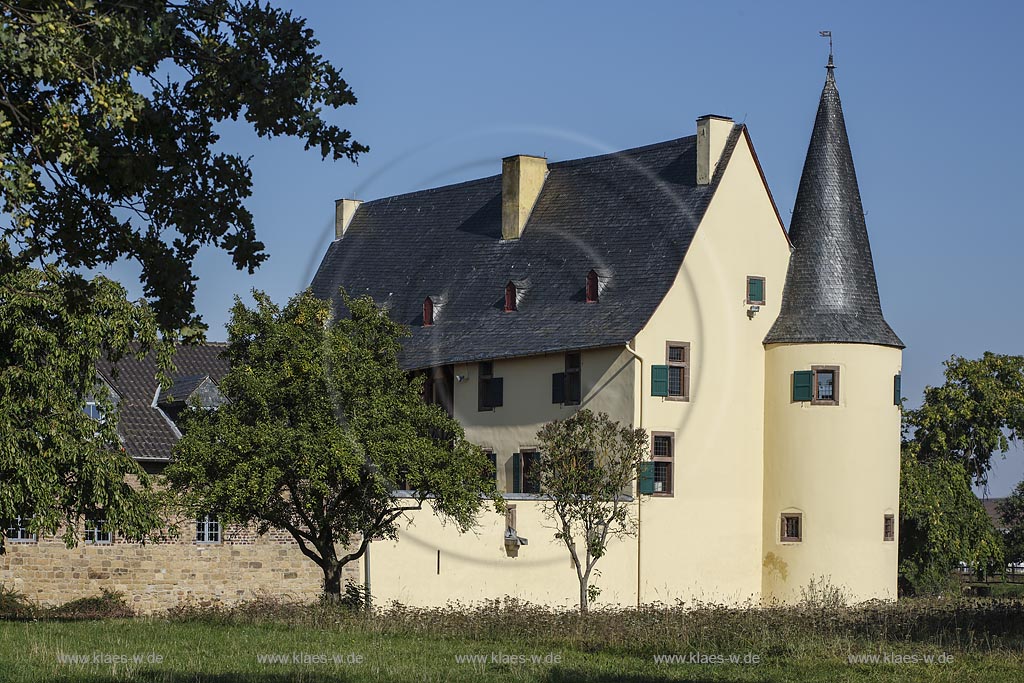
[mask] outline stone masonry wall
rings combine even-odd
[[[41,605],[58,605],[78,598],[96,596],[104,589],[122,592],[136,609],[143,613],[162,611],[185,602],[229,605],[263,596],[273,596],[284,599],[310,601],[318,598],[322,589],[322,572],[314,562],[302,554],[294,540],[284,532],[271,532],[260,537],[247,528],[227,528],[220,543],[198,543],[194,541],[194,527],[182,522],[180,537],[162,542],[132,543],[115,539],[109,544],[87,544],[81,541],[77,547],[68,549],[58,535],[29,542],[6,542],[7,553],[0,556],[0,585],[17,590]],[[345,580],[360,583],[361,563],[357,561],[345,566]]]

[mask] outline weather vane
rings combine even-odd
[[[831,30],[824,30],[819,32],[820,37],[827,37],[829,40],[829,53],[830,61],[833,55],[832,34]]]

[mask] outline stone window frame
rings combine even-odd
[[[800,543],[803,539],[803,513],[799,512],[783,512],[780,516],[780,536],[779,538],[781,543]],[[789,530],[788,521],[796,519],[797,530],[798,534],[794,536],[789,534]]]
[[[673,341],[666,341],[665,355],[667,370],[667,394],[664,399],[674,401],[682,401],[686,402],[690,400],[691,351],[691,342]],[[678,367],[681,371],[680,386],[681,394],[671,394],[671,370]],[[683,352],[683,361],[671,361],[671,348],[681,348]]]
[[[883,517],[883,542],[895,542],[895,515],[892,513],[885,513]]]
[[[655,491],[650,495],[661,497],[674,497],[675,485],[676,481],[675,474],[675,433],[666,431],[651,431],[651,461],[654,463],[668,463],[669,473],[669,487],[668,491]],[[668,456],[660,456],[655,454],[655,440],[659,437],[667,437],[670,443]],[[654,475],[656,485],[656,479],[657,465],[655,465]]]
[[[812,399],[810,403],[814,405],[839,406],[839,402],[840,382],[840,367],[833,365],[814,365],[811,369],[813,374],[812,377]],[[818,393],[819,385],[818,378],[819,372],[828,372],[832,374],[832,399],[823,399],[819,398]]]
[[[745,303],[749,305],[766,305],[766,279],[764,276],[748,275],[746,283],[745,299]],[[761,300],[755,300],[750,298],[750,285],[751,281],[760,281],[761,283],[762,295]]]

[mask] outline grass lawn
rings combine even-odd
[[[714,607],[687,611],[670,608],[597,613],[584,617],[518,605],[471,609],[425,610],[396,609],[369,617],[318,607],[260,608],[170,615],[166,618],[113,619],[90,621],[0,621],[0,681],[189,681],[277,683],[287,681],[589,681],[593,682],[688,681],[1024,681],[1024,605],[1018,601],[975,601],[940,606],[880,606],[863,610],[729,610]],[[889,662],[850,664],[850,655],[919,657],[919,663]],[[660,663],[655,657],[673,655],[706,657],[699,663]]]

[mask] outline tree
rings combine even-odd
[[[438,406],[422,400],[423,378],[403,373],[397,361],[401,338],[409,332],[391,319],[367,297],[353,299],[341,294],[350,316],[331,320],[331,305],[306,291],[279,310],[264,293],[256,292],[254,310],[236,301],[228,328],[230,369],[219,386],[229,402],[213,412],[197,410],[186,417],[185,432],[165,473],[173,490],[182,493],[191,511],[215,511],[224,522],[255,525],[261,534],[272,528],[288,531],[303,552],[323,570],[326,595],[339,595],[343,566],[361,557],[372,539],[395,538],[402,517],[429,504],[435,512],[464,531],[474,524],[487,496],[499,504],[489,462],[480,448],[466,441],[461,426]],[[398,488],[408,488],[408,495],[395,495]]]
[[[0,401],[0,517],[31,516],[36,533],[53,532],[61,521],[67,525],[66,541],[72,542],[78,514],[101,505],[109,524],[126,537],[140,536],[154,521],[145,475],[117,446],[115,406],[100,392],[106,420],[98,425],[85,419],[81,406],[97,390],[96,362],[160,347],[162,369],[169,370],[171,345],[157,342],[157,329],[168,340],[180,332],[188,338],[202,337],[202,322],[194,313],[195,278],[190,265],[201,245],[213,245],[229,252],[236,266],[251,271],[266,258],[244,201],[252,192],[247,158],[217,150],[219,124],[242,117],[259,137],[296,136],[325,157],[355,159],[367,149],[321,116],[322,109],[354,104],[356,99],[338,70],[316,53],[317,42],[303,20],[256,0],[117,1],[113,0],[0,0]],[[148,304],[129,301],[124,290],[105,278],[85,279],[75,273],[123,259],[139,263]]]
[[[647,452],[647,436],[644,430],[621,426],[604,413],[595,414],[583,408],[565,420],[548,423],[537,434],[541,452],[540,475],[541,490],[550,498],[544,503],[546,513],[555,520],[556,528],[555,538],[564,543],[572,559],[579,583],[579,607],[582,612],[588,611],[590,599],[598,592],[589,580],[598,560],[606,554],[610,539],[635,534],[635,522],[630,513],[631,499],[626,496]]]
[[[1004,355],[985,352],[982,358],[974,360],[956,356],[945,362],[945,383],[940,387],[926,387],[921,407],[906,413],[907,424],[913,431],[913,440],[918,446],[918,458],[923,461],[952,458],[962,463],[967,473],[978,484],[985,484],[993,452],[1007,453],[1011,442],[1024,432],[1024,356]]]
[[[101,358],[116,360],[125,355],[139,356],[155,349],[163,369],[169,368],[170,346],[159,341],[154,313],[144,302],[128,302],[123,287],[101,276],[90,281],[52,266],[40,269],[9,267],[13,257],[0,243],[0,393],[0,520],[30,517],[29,529],[35,534],[54,534],[63,526],[67,546],[75,545],[82,515],[101,515],[109,527],[128,539],[140,539],[160,524],[156,499],[151,494],[149,479],[133,460],[125,455],[116,430],[117,405],[96,374]],[[97,402],[104,419],[96,421],[82,411],[87,396]],[[0,533],[0,552],[4,551],[4,535]]]
[[[1015,487],[1011,495],[999,503],[997,507],[999,513],[1006,528],[1004,532],[1004,540],[1007,562],[1018,563],[1024,562],[1024,480]]]
[[[901,461],[899,564],[900,581],[905,592],[931,592],[947,588],[950,583],[950,574],[962,562],[979,574],[986,574],[1003,565],[1002,542],[983,506],[971,489],[969,474],[962,460],[949,457],[933,457],[926,460],[919,457],[917,443],[907,441],[904,445]]]
[[[218,124],[243,117],[259,137],[295,136],[325,157],[355,159],[368,148],[352,140],[350,132],[323,120],[320,110],[354,104],[357,100],[338,70],[316,53],[317,42],[303,20],[257,0],[138,0],[129,3],[112,0],[0,0],[0,188],[5,225],[2,232],[17,266],[40,261],[66,268],[94,267],[127,258],[140,263],[145,294],[150,297],[160,327],[167,330],[200,323],[194,316],[195,279],[190,265],[200,246],[211,244],[229,251],[236,267],[251,271],[266,258],[244,201],[252,192],[247,158],[216,149]]]

